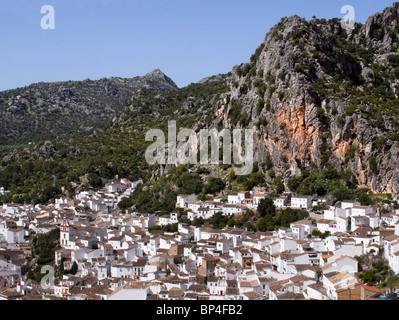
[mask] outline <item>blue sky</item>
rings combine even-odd
[[[273,25],[279,22],[282,17],[295,14],[309,19],[313,16],[320,18],[342,18],[341,7],[345,5],[352,5],[355,9],[356,21],[364,23],[369,16],[393,4],[393,0],[306,0],[300,1],[292,0],[128,0],[0,0],[0,91],[23,86],[38,82],[96,79],[113,76],[124,77],[132,77],[145,74],[158,68],[170,77],[181,87],[211,75],[230,72],[234,65],[249,61],[250,56],[263,41],[265,35]],[[52,5],[55,10],[55,30],[42,30],[40,23],[43,16],[40,11],[43,5]]]

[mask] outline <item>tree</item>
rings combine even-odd
[[[201,217],[197,218],[199,217],[195,217],[193,222],[192,225],[196,227],[199,227],[203,225],[204,223],[204,219]]]
[[[228,217],[223,215],[222,213],[218,212],[209,219],[209,223],[216,229],[223,229],[227,224],[229,219]]]
[[[330,231],[327,231],[323,233],[316,228],[314,230],[313,228],[312,234],[313,236],[318,237],[322,239],[323,239],[327,238],[330,234]]]
[[[129,208],[133,206],[133,199],[129,197],[123,197],[119,203],[118,204],[119,210],[120,208],[123,212],[124,211]]]
[[[278,176],[274,178],[273,183],[275,191],[275,192],[279,194],[285,191],[285,188],[282,180],[282,176]]]
[[[59,270],[61,274],[64,274],[64,262],[66,259],[65,257],[61,257],[60,265]]]
[[[359,279],[363,281],[366,284],[372,285],[376,284],[379,280],[379,278],[376,274],[376,270],[372,269],[363,272],[359,274]]]
[[[269,214],[270,215],[274,215],[276,211],[276,209],[273,200],[270,198],[266,198],[261,200],[258,206],[258,212],[262,218]]]
[[[71,274],[75,275],[76,274],[78,270],[78,266],[75,260],[71,268]]]
[[[273,218],[269,215],[266,216],[258,220],[256,227],[258,230],[263,232],[267,231],[271,231],[275,230],[275,226],[273,222]]]
[[[220,191],[224,189],[225,187],[225,183],[221,178],[215,177],[210,177],[204,189],[204,190],[206,194],[212,194]]]
[[[102,187],[102,180],[97,174],[93,173],[90,173],[87,175],[88,183],[95,188],[98,187]]]

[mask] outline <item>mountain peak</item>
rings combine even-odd
[[[367,47],[372,48],[377,52],[381,54],[392,52],[399,48],[397,41],[396,41],[399,37],[399,2],[395,2],[392,6],[385,8],[382,13],[377,13],[369,17],[364,26],[362,31],[365,36]]]
[[[143,78],[144,78],[149,81],[155,81],[160,82],[165,84],[167,88],[172,90],[174,89],[178,89],[178,87],[171,78],[167,76],[159,69],[154,69],[154,70],[146,74]]]

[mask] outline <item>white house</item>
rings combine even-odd
[[[352,216],[351,219],[351,231],[353,231],[357,229],[359,227],[369,227],[370,225],[369,218],[368,216],[364,216],[358,215],[360,216]]]
[[[283,196],[275,198],[273,198],[273,202],[275,207],[278,208],[285,208],[287,206],[288,202],[288,198]]]
[[[335,231],[334,225],[336,225],[336,224],[335,220],[322,219],[318,221],[317,222],[317,228],[320,232],[324,233],[328,231],[332,233]]]
[[[399,221],[399,210],[395,210],[397,211],[381,215],[381,222],[383,222],[388,226],[395,226]]]
[[[293,239],[297,239],[301,240],[305,239],[305,229],[304,225],[296,224],[292,225],[291,227],[293,238]]]
[[[300,208],[308,210],[311,206],[312,201],[312,197],[310,196],[294,196],[292,197],[291,198],[291,203],[290,207],[293,208]]]
[[[345,217],[338,216],[336,219],[336,231],[339,232],[347,232],[348,230],[348,218],[343,218]]]
[[[375,211],[372,207],[368,206],[353,206],[351,209],[351,215],[352,217],[357,216],[365,216],[372,213],[375,213]]]
[[[188,203],[193,202],[197,200],[197,196],[195,195],[179,195],[177,196],[176,207],[181,208],[186,208],[188,207]]]
[[[344,272],[354,273],[358,272],[358,262],[355,258],[348,256],[340,256],[333,261],[323,266],[322,269],[323,273],[328,273],[333,271]]]
[[[171,224],[171,215],[169,214],[163,214],[163,215],[159,217],[158,223],[160,226],[164,226],[170,224]]]
[[[307,286],[306,291],[306,296],[308,299],[315,300],[328,300],[327,292],[325,288],[322,285],[314,283]]]
[[[132,278],[133,276],[133,264],[130,262],[118,261],[114,261],[111,265],[110,272],[111,270],[111,277],[122,278]]]
[[[336,216],[336,208],[332,206],[329,209],[325,210],[324,211],[324,219],[331,220],[335,220]]]
[[[170,218],[170,222],[171,224],[175,224],[178,223],[178,219],[180,218],[180,213],[177,211],[173,211],[172,213],[171,211]]]
[[[157,294],[162,291],[162,285],[156,282],[144,281],[134,281],[127,283],[116,289],[113,293],[109,295],[108,300],[146,300],[148,295],[153,294]]]
[[[243,212],[244,212],[244,209],[241,207],[235,205],[225,204],[222,209],[223,215],[230,216],[231,216],[238,213]]]
[[[349,200],[345,200],[341,202],[341,208],[344,209],[351,208],[355,206],[359,206],[361,205],[360,202],[356,201]]]
[[[399,236],[395,235],[391,235],[391,236],[386,237],[384,241],[384,255],[387,260],[390,267],[397,275],[399,272]]]
[[[3,187],[1,187],[0,190],[0,194],[4,196],[5,195],[9,193],[10,193],[12,192],[7,190]]]
[[[290,228],[293,229],[294,226],[298,226],[296,227],[302,226],[303,228],[304,234],[302,235],[306,237],[306,236],[312,233],[312,232],[315,227],[312,223],[312,221],[310,220],[299,220],[301,221],[297,221],[290,224]],[[294,231],[293,232],[294,234]]]
[[[13,263],[5,261],[6,260],[0,260],[0,276],[3,277],[9,276],[12,275],[17,275],[19,278],[21,275],[21,267],[13,264]]]
[[[252,203],[254,207],[257,207],[262,199],[264,199],[268,196],[267,195],[266,193],[260,193],[257,192],[253,193],[253,203]]]
[[[226,203],[231,204],[236,204],[240,203],[240,199],[238,194],[239,193],[233,192],[228,195],[228,202]]]
[[[201,201],[193,201],[188,203],[188,209],[193,211],[194,213],[198,213],[199,208],[203,207],[203,202]]]
[[[6,236],[6,240],[9,244],[13,244],[18,243],[25,242],[24,235],[25,237],[25,230],[22,228],[16,228],[14,229],[8,229],[7,232]]]
[[[241,191],[237,193],[239,203],[246,203],[246,201],[250,199],[252,200],[250,192],[246,191]],[[264,193],[264,195],[259,193],[256,195],[259,197],[266,196]]]
[[[326,289],[327,295],[330,300],[338,300],[338,293],[342,290],[351,289],[355,287],[358,282],[356,278],[353,273],[345,272],[330,272],[323,274],[322,280],[323,286]]]

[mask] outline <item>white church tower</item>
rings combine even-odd
[[[69,247],[70,233],[70,226],[67,220],[66,216],[64,216],[63,219],[62,223],[60,227],[60,243],[63,248],[67,248]]]

